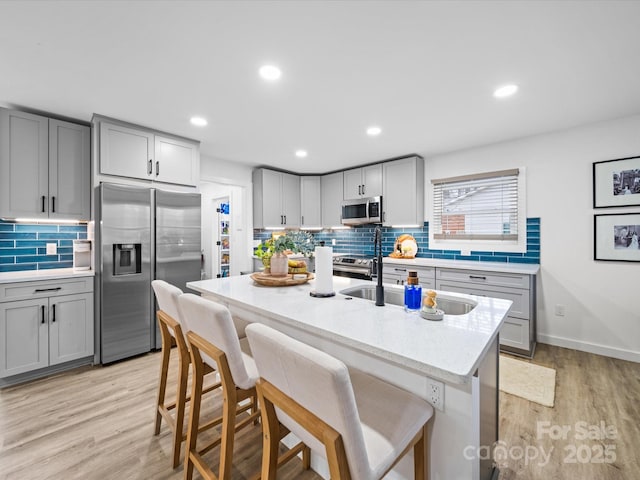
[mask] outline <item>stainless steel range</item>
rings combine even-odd
[[[345,254],[347,255],[335,257],[333,260],[333,274],[336,276],[340,276],[370,280],[373,278],[374,268],[375,262],[372,256],[353,254]]]

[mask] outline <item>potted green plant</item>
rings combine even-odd
[[[287,251],[296,252],[297,248],[291,237],[287,234],[284,234],[275,239],[274,244],[274,252],[271,258],[270,264],[271,276],[286,276],[288,272],[288,258],[285,252]]]
[[[291,231],[288,235],[294,243],[296,247],[296,251],[304,256],[307,263],[307,267],[310,272],[314,271],[314,258],[315,248],[318,243],[310,232],[302,231]]]

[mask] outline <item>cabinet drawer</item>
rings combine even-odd
[[[525,274],[521,274],[467,270],[439,268],[437,271],[437,279],[445,281],[455,281],[483,285],[500,286],[529,289],[530,287],[530,276]]]
[[[529,321],[511,317],[507,317],[500,331],[500,344],[506,346],[526,351],[529,351],[530,347],[530,328]]]
[[[383,283],[387,284],[396,285],[405,285],[407,276],[395,275],[391,275],[383,274]],[[419,276],[419,282],[423,289],[435,289],[436,284],[434,279],[426,278]]]
[[[21,300],[48,297],[56,297],[62,295],[81,293],[93,291],[93,276],[57,280],[24,282],[0,284],[0,302],[14,301]]]
[[[437,282],[437,290],[449,291],[466,294],[511,300],[513,304],[509,312],[509,316],[521,318],[526,320],[530,318],[530,298],[528,290],[505,287],[494,287],[487,285],[475,285],[463,283],[440,281]]]
[[[435,280],[435,267],[409,266],[394,264],[389,264],[385,263],[383,269],[383,273],[386,277],[387,274],[391,276],[399,276],[404,279],[406,279],[409,271],[417,271],[420,280]]]

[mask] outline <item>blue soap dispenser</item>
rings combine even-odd
[[[409,271],[407,280],[405,284],[404,297],[404,307],[407,312],[419,312],[421,308],[422,298],[422,288],[419,282],[417,271]]]

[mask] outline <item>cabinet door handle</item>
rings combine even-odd
[[[35,289],[34,293],[49,292],[54,291],[58,291],[62,289],[62,287],[57,287],[53,288],[49,288],[39,289]]]
[[[304,225],[304,216],[301,216],[301,225]]]
[[[156,178],[159,174],[159,161],[156,161]]]
[[[56,319],[56,306],[54,303],[52,306],[52,322],[55,323]]]
[[[52,212],[55,212],[55,196],[50,197],[52,198]]]
[[[41,210],[43,214],[45,211],[45,201],[46,197],[44,195],[41,197],[42,201],[42,210]]]
[[[362,195],[366,194],[365,193],[365,186],[363,183],[362,188]]]
[[[469,275],[470,280],[471,279],[482,280],[486,280],[486,278],[485,276],[481,276]]]
[[[400,272],[405,272],[408,270],[399,268],[394,268],[395,271]]]
[[[284,215],[284,223],[286,226],[287,220],[286,215]]]
[[[148,164],[148,175],[151,175],[152,173],[152,167],[153,169],[152,163],[152,159],[149,159]]]
[[[41,324],[44,324],[45,322],[45,306],[42,305],[41,308]]]
[[[361,190],[361,185],[358,185],[358,191],[359,193],[357,194],[362,195]]]

